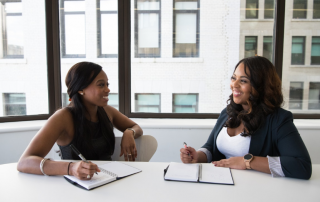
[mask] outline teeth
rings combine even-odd
[[[109,97],[107,96],[103,96],[104,99],[107,99]]]

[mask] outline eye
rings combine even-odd
[[[241,80],[241,83],[247,83],[247,81],[245,80]]]
[[[110,83],[107,83],[107,87],[111,86],[110,85]]]
[[[231,80],[235,80],[235,77],[233,76],[231,76]]]

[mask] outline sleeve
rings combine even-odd
[[[200,151],[206,154],[207,159],[207,163],[211,163],[212,161],[212,156],[210,152],[205,148],[201,148],[197,150]]]
[[[277,116],[282,118],[275,120],[278,124],[276,128],[273,129],[273,132],[276,132],[277,136],[277,148],[279,152],[280,156],[280,160],[283,173],[286,177],[290,177],[304,179],[310,179],[312,172],[312,166],[310,157],[306,147],[297,129],[293,123],[292,113],[288,111],[284,111],[283,116]]]
[[[269,167],[271,174],[272,177],[285,177],[285,176],[282,170],[281,166],[280,157],[275,157],[267,156],[268,160]]]

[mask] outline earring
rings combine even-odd
[[[83,95],[83,92],[82,92],[79,94]]]

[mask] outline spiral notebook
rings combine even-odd
[[[100,186],[104,185],[113,181],[118,180],[131,175],[141,172],[142,170],[135,168],[124,163],[114,161],[101,165],[99,165],[99,169],[102,171],[98,173],[98,175],[94,174],[91,180],[80,180],[73,176],[65,175],[64,177],[67,181],[76,186],[83,189],[90,190]]]

